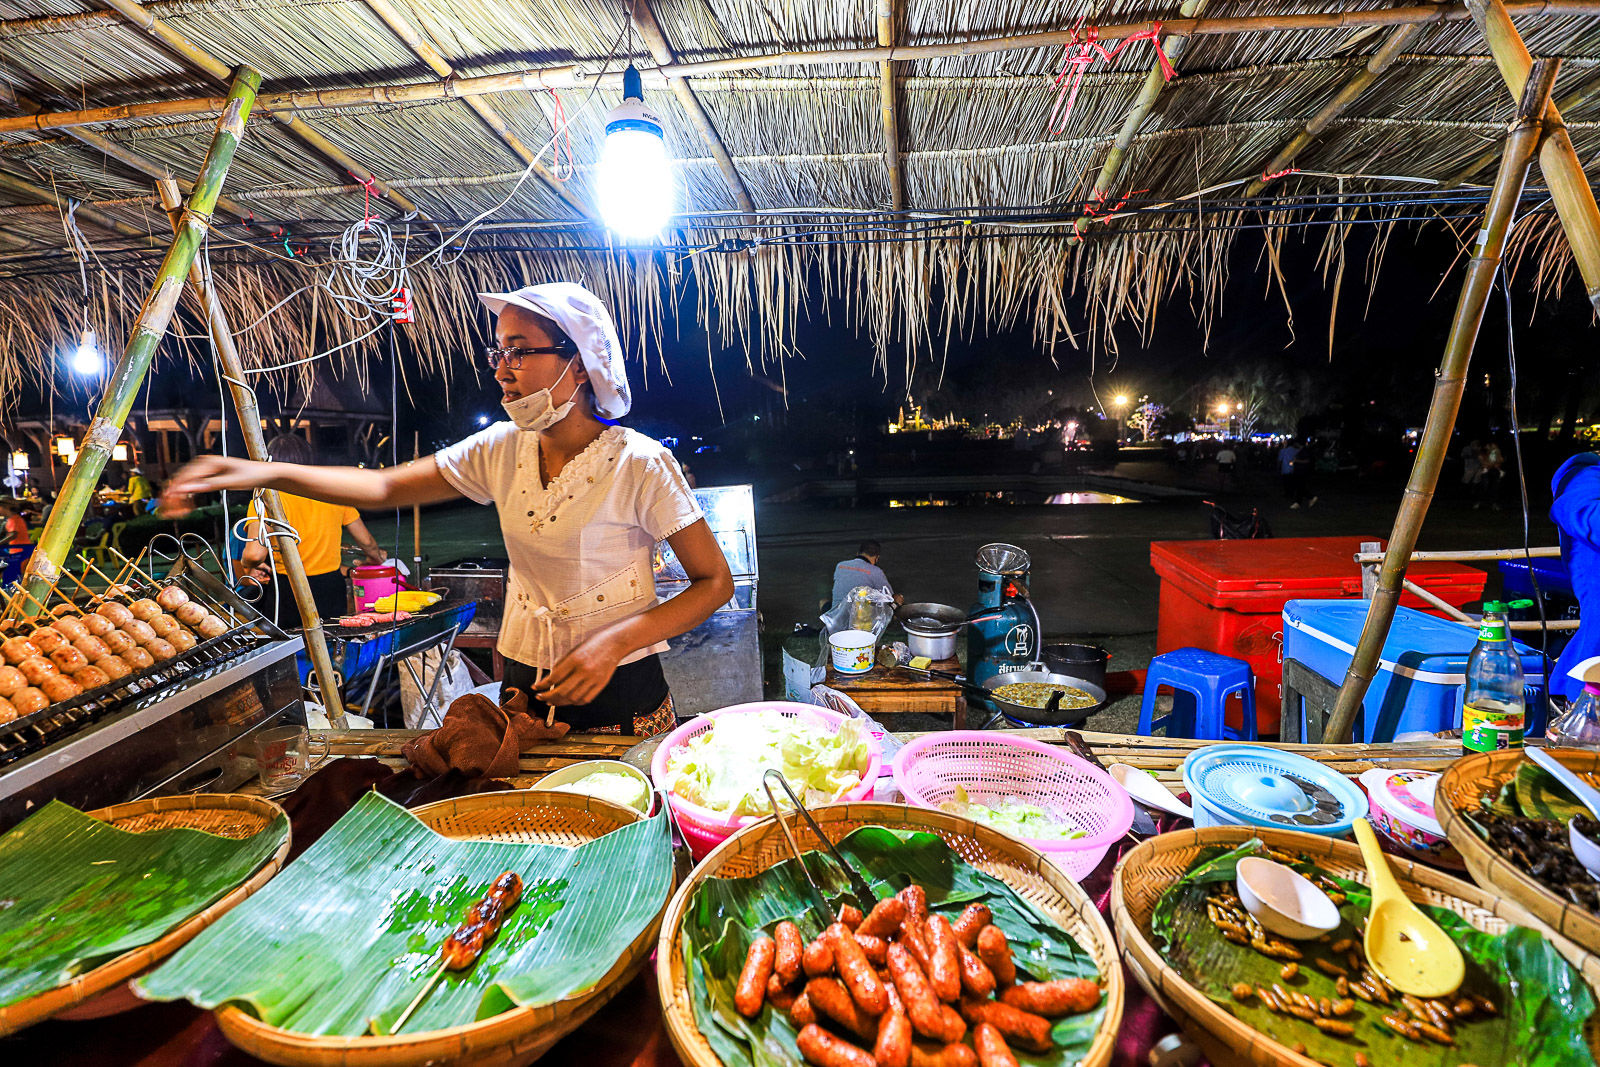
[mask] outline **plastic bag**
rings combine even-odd
[[[893,594],[887,589],[876,589],[864,585],[853,588],[834,608],[820,616],[823,626],[819,639],[819,649],[816,666],[825,667],[830,657],[829,635],[847,630],[871,631],[875,637],[881,636],[894,616],[895,606]]]
[[[403,720],[407,729],[433,729],[441,725],[444,713],[457,698],[473,691],[475,687],[466,662],[457,650],[451,648],[441,660],[437,650],[422,652],[400,661],[399,674]],[[441,670],[445,673],[438,681],[435,699],[430,707],[427,697],[436,677]]]

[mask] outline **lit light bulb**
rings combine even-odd
[[[609,113],[596,180],[596,196],[601,215],[609,229],[626,239],[656,238],[674,211],[676,200],[675,182],[666,148],[662,119],[643,103],[642,78],[631,64],[624,75],[624,102]]]
[[[72,370],[80,376],[89,377],[98,376],[104,372],[106,362],[96,345],[94,331],[86,327],[72,358]]]

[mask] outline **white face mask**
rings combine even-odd
[[[560,384],[570,370],[573,361],[569,360],[567,368],[552,386],[534,392],[513,401],[502,401],[502,406],[517,427],[525,431],[541,431],[549,428],[564,419],[574,407],[576,395],[558,407],[554,404],[552,392],[554,386]]]

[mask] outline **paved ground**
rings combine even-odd
[[[884,543],[883,567],[907,601],[929,600],[966,607],[976,598],[973,552],[988,541],[1008,541],[1026,548],[1033,560],[1031,586],[1049,639],[1083,639],[1112,651],[1111,670],[1142,669],[1154,653],[1159,581],[1148,560],[1151,540],[1207,538],[1208,508],[1195,499],[1119,505],[918,507],[847,507],[822,504],[758,504],[757,522],[767,690],[781,692],[778,646],[798,622],[816,622],[817,601],[826,596],[834,563],[852,555],[858,541],[871,537]],[[1354,479],[1325,479],[1315,486],[1320,498],[1313,508],[1291,510],[1281,497],[1275,474],[1244,471],[1235,483],[1222,487],[1213,468],[1178,472],[1160,460],[1125,459],[1107,474],[1193,489],[1214,496],[1235,513],[1259,506],[1278,536],[1388,535],[1402,488],[1397,484],[1374,485]],[[1436,502],[1421,536],[1422,549],[1513,547],[1522,544],[1521,510],[1475,510],[1470,503],[1447,495]],[[425,550],[435,563],[470,555],[499,555],[499,535],[492,509],[468,505],[430,511],[424,517]],[[1095,729],[1132,732],[1137,720],[1137,698],[1125,698],[1098,715],[1090,724]],[[1547,492],[1535,487],[1532,544],[1553,544],[1554,532],[1546,516]],[[380,540],[388,539],[381,520],[372,526]]]

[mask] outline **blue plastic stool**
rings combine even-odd
[[[1245,661],[1190,646],[1153,657],[1146,677],[1139,724],[1139,734],[1150,737],[1156,727],[1167,726],[1167,736],[1212,740],[1257,740],[1253,678],[1249,665]],[[1236,692],[1241,695],[1243,707],[1243,735],[1225,726],[1225,709],[1228,697]],[[1172,688],[1174,700],[1172,712],[1158,719],[1153,718],[1158,688],[1163,685]]]

